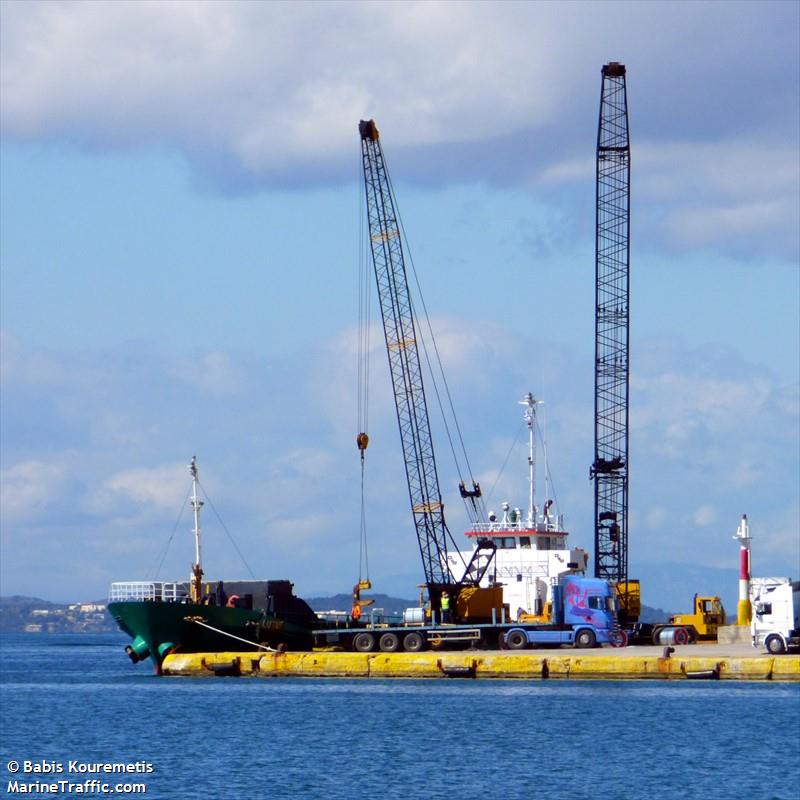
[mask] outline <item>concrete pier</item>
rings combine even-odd
[[[777,656],[757,652],[749,645],[733,643],[678,646],[665,658],[663,647],[629,647],[624,649],[600,648],[585,650],[539,648],[525,651],[428,651],[420,653],[353,653],[322,651],[303,653],[220,653],[174,654],[167,657],[162,664],[163,675],[199,676],[310,677],[528,679],[694,679],[800,681],[800,655],[788,654]]]

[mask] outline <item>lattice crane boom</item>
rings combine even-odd
[[[411,507],[427,585],[449,585],[455,583],[447,567],[447,540],[449,533],[445,522],[424,388],[420,356],[399,225],[390,183],[384,160],[378,130],[373,120],[359,123],[370,243],[382,316]]]
[[[590,475],[594,478],[595,506],[594,575],[626,587],[628,579],[628,472],[629,359],[630,173],[630,151],[625,66],[614,61],[603,66],[597,145],[596,178],[596,278],[595,375],[595,453]]]

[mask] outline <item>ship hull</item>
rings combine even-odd
[[[268,614],[260,610],[177,602],[126,601],[109,603],[108,609],[122,630],[130,636],[132,641],[126,650],[133,661],[151,659],[158,673],[164,657],[170,652],[210,652],[240,650],[244,652],[272,648],[295,650],[309,649],[312,643],[311,626],[297,623]]]

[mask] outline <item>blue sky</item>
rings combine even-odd
[[[559,501],[575,543],[591,549],[594,253],[593,248],[593,163],[601,64],[613,59],[627,63],[633,149],[631,571],[642,578],[645,603],[682,608],[690,591],[713,591],[735,600],[737,546],[731,539],[742,513],[750,515],[757,574],[800,575],[798,171],[798,5],[789,3],[510,4],[39,3],[2,3],[0,217],[2,284],[2,490],[1,591],[73,600],[102,597],[110,580],[143,578],[166,543],[188,488],[186,464],[197,453],[204,485],[257,576],[292,578],[303,595],[347,590],[358,573],[358,477],[355,357],[359,212],[359,118],[376,118],[473,466],[486,487],[492,485],[519,426],[518,398],[530,390],[546,400],[550,454]],[[372,577],[377,588],[412,597],[420,573],[380,335],[373,340],[373,379],[367,497]],[[247,573],[211,514],[207,515],[206,571],[237,576]],[[525,452],[516,450],[491,500],[525,504]],[[443,437],[436,435],[449,524],[458,538],[464,521]],[[161,575],[186,577],[192,554],[188,518],[182,520]]]

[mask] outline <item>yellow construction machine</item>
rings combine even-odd
[[[716,596],[702,596],[694,594],[694,609],[692,614],[677,614],[670,617],[669,624],[673,626],[680,626],[686,628],[695,639],[713,640],[717,639],[717,628],[726,624],[726,614],[720,598]]]

